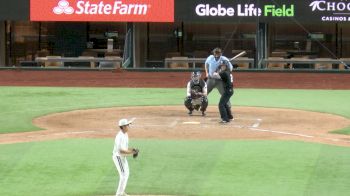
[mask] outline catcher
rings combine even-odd
[[[184,101],[184,104],[189,111],[187,114],[192,115],[193,111],[195,110],[199,111],[199,108],[202,114],[202,116],[205,116],[205,112],[207,108],[208,104],[207,93],[207,86],[206,82],[202,79],[201,78],[201,73],[198,71],[196,71],[191,73],[191,80],[188,82],[187,87],[187,96]]]
[[[113,156],[112,158],[118,171],[119,175],[119,183],[118,188],[116,194],[118,196],[126,195],[125,191],[129,175],[129,167],[128,162],[126,157],[131,154],[135,159],[138,155],[140,150],[133,148],[129,148],[128,144],[129,142],[128,133],[129,129],[129,125],[133,122],[133,120],[121,119],[118,123],[120,130],[116,136],[115,138],[115,142],[113,150]]]

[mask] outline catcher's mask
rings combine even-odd
[[[198,71],[194,71],[196,72],[192,72],[191,77],[192,81],[196,84],[198,84],[200,80],[201,76],[201,73]]]

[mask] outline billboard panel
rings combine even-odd
[[[319,22],[350,22],[350,0],[305,0],[301,1],[281,0],[276,0],[272,1],[268,0],[256,0],[252,1],[242,0],[189,0],[185,1],[176,1],[176,21],[209,22],[217,23],[248,22],[284,22],[288,23]]]
[[[30,20],[33,21],[107,21],[130,22],[174,22],[174,0],[30,0]]]

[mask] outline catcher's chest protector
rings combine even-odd
[[[194,84],[193,80],[192,82],[191,80],[191,84],[190,87],[191,85],[191,90],[193,90],[197,92],[203,92],[203,89],[205,85],[205,82],[202,80],[200,80],[198,84]]]

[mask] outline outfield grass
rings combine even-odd
[[[248,196],[265,195],[273,196],[326,195],[348,196],[350,189],[350,148],[304,142],[282,141],[224,141],[188,140],[184,141],[164,140],[135,140],[131,138],[130,145],[142,149],[138,160],[129,159],[131,174],[127,190],[130,194],[159,194],[225,196],[238,195]],[[36,196],[40,195],[61,196],[78,196],[114,194],[118,177],[111,158],[113,139],[68,139],[63,140],[0,145],[0,195],[13,196]],[[185,94],[184,89],[141,89],[111,88],[57,88],[35,87],[0,87],[0,133],[40,130],[31,124],[32,118],[51,113],[79,109],[117,106],[152,105],[182,105]],[[237,89],[232,101],[234,105],[268,107],[289,108],[337,114],[350,119],[350,91],[310,90],[271,90]],[[217,104],[219,97],[217,93],[213,93],[209,96],[210,104]],[[345,128],[341,133],[350,133],[350,128]]]
[[[141,151],[139,158],[135,160],[130,157],[129,162],[131,173],[127,190],[129,194],[162,194],[185,195],[208,195],[212,196],[237,195],[252,196],[261,195],[272,196],[327,195],[347,196],[350,191],[349,181],[350,177],[350,148],[337,147],[328,145],[286,141],[202,141],[196,140],[180,141],[142,140],[131,140],[130,145],[139,147]],[[0,163],[1,183],[0,195],[13,196],[17,195],[36,196],[40,195],[61,196],[113,195],[118,180],[117,173],[111,158],[111,152],[113,145],[113,139],[67,139],[48,142],[37,142],[7,145],[0,145],[1,159]]]
[[[0,133],[17,132],[40,130],[31,123],[33,118],[51,113],[67,111],[79,109],[96,108],[117,106],[170,105],[182,105],[185,94],[185,89],[169,89],[109,88],[65,88],[33,87],[0,87],[0,109]],[[335,114],[350,118],[350,91],[344,90],[289,90],[245,89],[237,89],[232,99],[233,105],[287,108],[297,109],[322,112]],[[217,92],[213,91],[209,96],[209,104],[214,105],[218,103],[219,96]],[[350,135],[350,127],[336,132]]]

